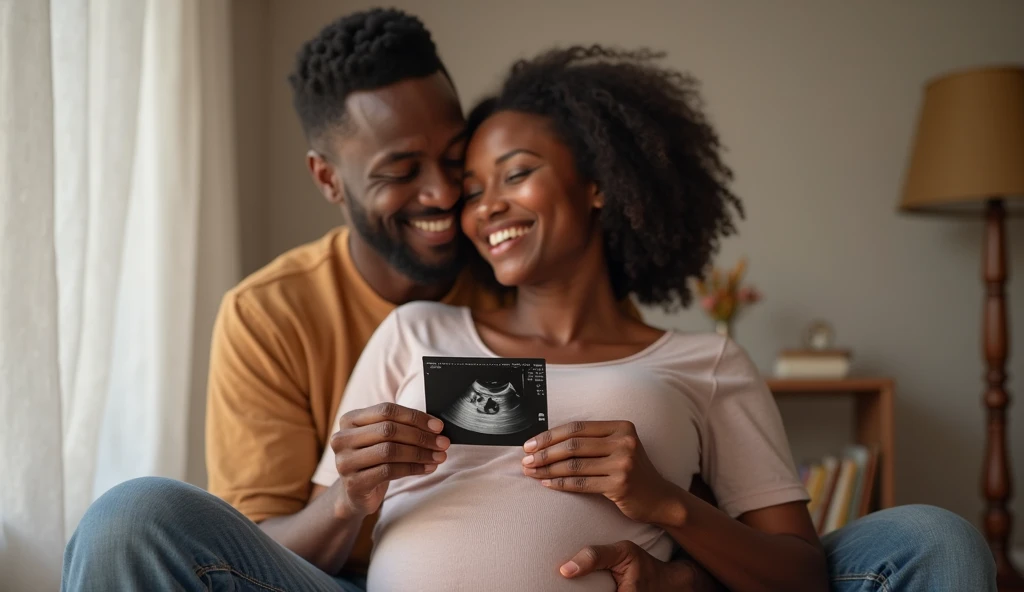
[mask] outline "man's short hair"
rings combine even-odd
[[[344,16],[323,28],[317,36],[305,43],[297,55],[295,67],[289,78],[293,93],[293,103],[308,141],[313,140],[329,129],[345,123],[345,100],[351,92],[380,88],[406,79],[426,76],[439,71],[447,73],[438,55],[430,33],[419,19],[398,10],[377,8]]]

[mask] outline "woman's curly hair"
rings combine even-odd
[[[702,275],[719,247],[719,238],[735,233],[732,209],[743,218],[742,202],[728,189],[733,174],[720,157],[720,141],[704,113],[694,77],[653,64],[665,54],[645,50],[624,51],[598,46],[549,50],[532,59],[515,62],[497,94],[482,101],[469,115],[470,134],[489,116],[500,111],[526,112],[547,118],[562,141],[570,148],[581,177],[598,185],[605,199],[600,218],[612,283],[617,299],[631,294],[642,304],[659,304],[670,310],[676,301],[685,307],[693,300],[689,283]]]

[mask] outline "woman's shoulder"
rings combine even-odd
[[[748,372],[754,367],[747,353],[740,345],[730,338],[714,332],[697,332],[669,329],[663,341],[663,346],[658,350],[662,357],[672,363],[684,366],[691,372],[700,368],[711,374],[718,375],[722,373]]]
[[[391,314],[401,323],[420,323],[426,321],[447,321],[453,319],[462,319],[468,309],[464,306],[459,306],[433,301],[414,301],[397,306]]]
[[[417,335],[430,341],[441,335],[452,335],[465,333],[468,308],[463,306],[456,306],[443,303],[428,301],[415,301],[398,306],[389,316],[388,322],[394,324],[399,332],[408,335]]]

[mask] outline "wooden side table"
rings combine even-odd
[[[878,493],[877,510],[895,506],[894,467],[895,431],[894,424],[894,380],[887,378],[803,379],[788,379],[768,378],[767,383],[772,393],[777,397],[828,397],[855,396],[855,429],[857,443],[867,446],[877,446],[879,451]]]

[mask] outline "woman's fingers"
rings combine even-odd
[[[347,484],[349,495],[370,492],[379,486],[394,480],[413,475],[420,475],[435,472],[437,464],[401,463],[388,463],[374,466],[363,470],[351,476]]]
[[[332,446],[337,446],[334,450],[349,449],[361,449],[385,442],[392,442],[410,445],[433,450],[446,450],[450,444],[450,440],[446,437],[426,431],[417,427],[390,420],[386,420],[381,422],[362,426],[348,428],[335,433],[332,438]]]
[[[606,476],[613,475],[618,466],[614,459],[608,457],[588,458],[573,457],[566,460],[542,466],[533,467],[527,466],[523,467],[524,474],[538,479],[585,476]]]
[[[524,450],[528,453],[539,451],[573,438],[598,438],[612,435],[633,425],[629,422],[621,421],[574,421],[556,427],[550,430],[546,431],[531,439],[524,444]]]
[[[337,467],[340,474],[345,475],[350,475],[372,467],[397,464],[410,463],[421,465],[436,465],[446,460],[446,453],[442,451],[431,450],[419,447],[391,442],[384,442],[369,447],[351,451],[347,454],[336,456]]]
[[[571,459],[578,459],[606,457],[614,453],[617,448],[616,442],[608,438],[587,438],[579,437],[566,440],[549,448],[542,449],[526,456],[522,460],[523,467],[539,468],[567,461]]]
[[[603,494],[611,485],[611,478],[599,476],[575,476],[573,477],[558,477],[541,480],[541,484],[550,489],[567,492],[586,493]]]

